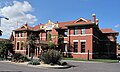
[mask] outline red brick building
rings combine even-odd
[[[28,26],[28,24],[25,24],[21,27],[15,30],[13,30],[15,35],[12,36],[13,42],[15,46],[15,48],[14,46],[15,52],[19,52],[24,54],[29,55],[29,49],[22,46],[27,40],[28,35],[32,33],[32,34],[36,34],[35,35],[38,39],[39,40],[43,42],[47,41],[47,37],[49,33],[51,35],[51,39],[50,40],[57,45],[57,49],[63,52],[63,56],[68,57],[79,58],[84,59],[105,58],[116,58],[117,54],[117,42],[116,44],[117,37],[119,33],[109,28],[101,29],[99,27],[98,21],[95,14],[93,14],[92,19],[93,20],[88,20],[83,18],[79,18],[79,19],[73,21],[59,22],[54,23],[49,20],[46,24],[40,24],[33,27]],[[35,48],[35,54],[37,57],[40,53],[42,49],[41,45],[40,47]]]

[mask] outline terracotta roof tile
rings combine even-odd
[[[46,24],[39,24],[33,27],[34,30],[44,30],[40,27],[42,26],[42,27]]]
[[[24,24],[23,26],[13,31],[17,31],[28,30],[34,30],[33,27],[28,26],[28,24]]]
[[[94,24],[89,20],[84,20],[86,21],[82,20],[79,21],[77,20],[73,21],[69,21],[65,22],[58,22],[58,26],[64,28],[66,28],[66,26],[70,26],[73,25],[71,26],[78,25],[85,25]]]
[[[99,30],[103,31],[101,32],[104,33],[119,33],[115,31],[110,28],[103,28]]]

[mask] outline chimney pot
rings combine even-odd
[[[97,16],[95,15],[97,14],[92,14],[93,17]]]
[[[27,22],[25,25],[26,26],[28,26]]]
[[[92,14],[92,20],[95,24],[96,22],[96,14]]]
[[[96,25],[98,25],[99,21],[100,20],[96,19]]]

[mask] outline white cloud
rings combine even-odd
[[[114,28],[119,28],[120,26],[120,24],[118,24],[114,26],[116,27]]]
[[[17,1],[13,1],[13,4],[8,6],[6,6],[2,8],[0,8],[0,15],[4,16],[9,18],[9,20],[1,19],[1,27],[0,28],[3,32],[3,36],[1,36],[5,38],[6,36],[8,38],[10,35],[12,31],[13,30],[17,28],[17,24],[18,26],[19,27],[25,23],[27,22],[29,25],[29,23],[32,24],[36,21],[37,21],[36,16],[35,16],[29,13],[32,11],[33,11],[33,9],[31,5],[30,6],[29,2],[26,1],[22,2]]]

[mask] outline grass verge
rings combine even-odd
[[[119,61],[119,60],[107,59],[98,59],[86,60],[82,59],[70,58],[65,58],[62,60],[67,60],[80,61],[93,62],[98,62],[111,63],[118,63]]]

